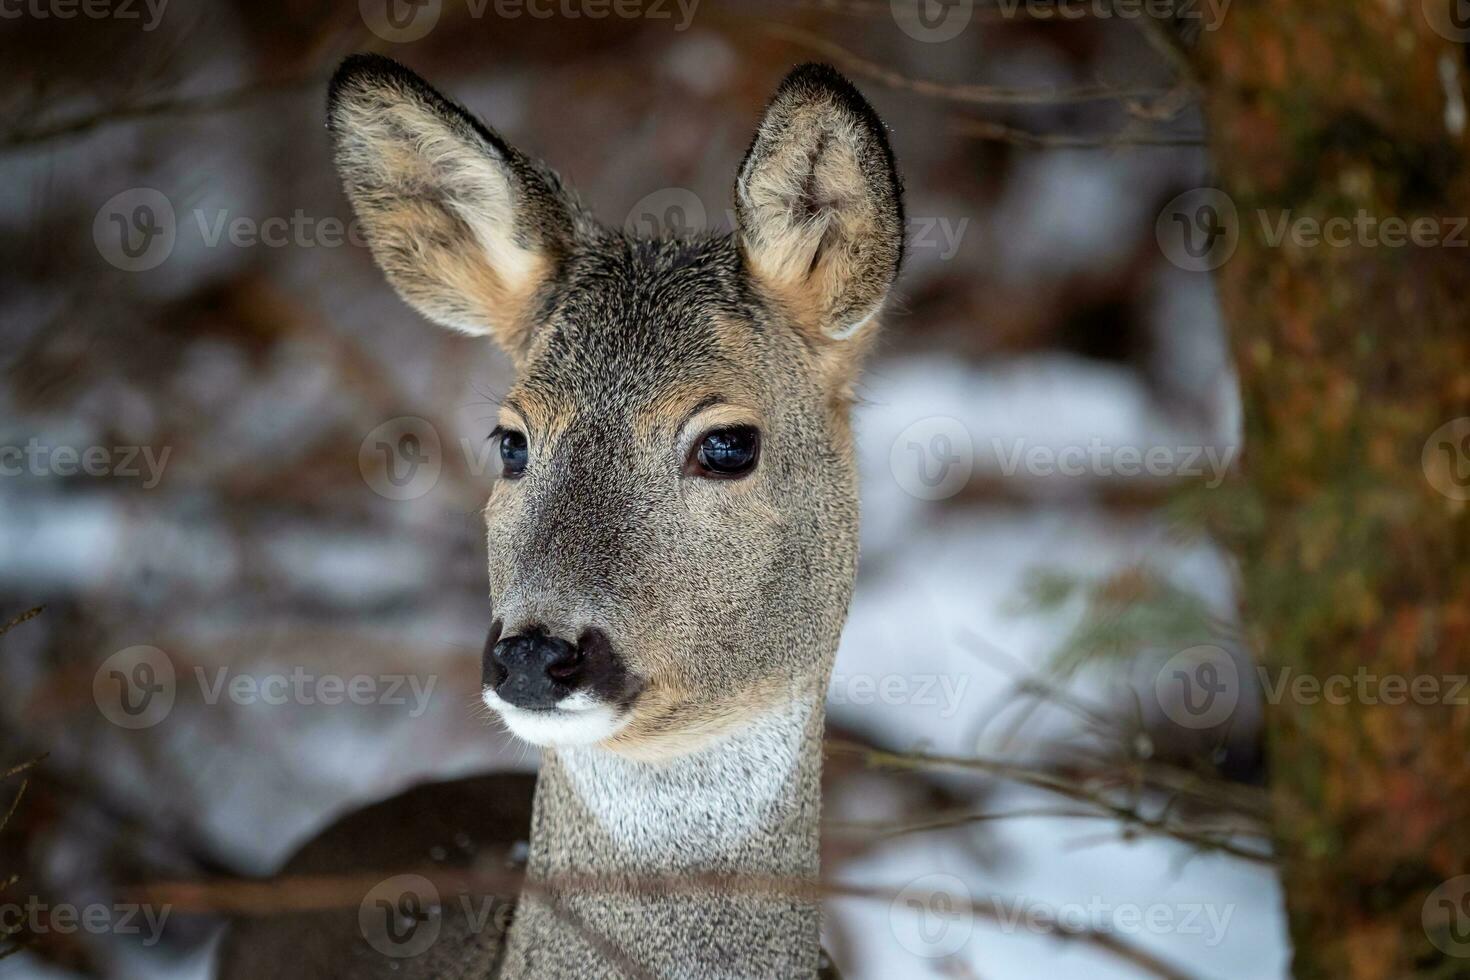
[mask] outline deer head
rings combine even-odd
[[[359,56],[346,61],[331,86],[329,116],[338,169],[376,260],[401,296],[427,317],[458,331],[493,338],[518,368],[495,429],[502,469],[485,508],[493,621],[486,647],[483,697],[514,733],[534,743],[559,747],[595,743],[639,759],[681,755],[799,693],[822,698],[856,570],[858,509],[849,412],[854,379],[902,257],[900,184],[881,122],[857,91],[831,68],[807,64],[786,77],[764,115],[735,180],[736,232],[690,240],[634,238],[599,225],[555,176],[402,66],[381,57]]]

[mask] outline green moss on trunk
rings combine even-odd
[[[1254,521],[1225,520],[1246,574],[1245,614],[1266,669],[1325,679],[1337,675],[1441,679],[1437,700],[1408,692],[1401,703],[1383,703],[1398,688],[1354,681],[1348,704],[1279,702],[1267,716],[1272,788],[1298,978],[1470,977],[1470,952],[1422,925],[1426,900],[1439,885],[1470,869],[1470,688],[1449,699],[1454,677],[1470,674],[1470,504],[1433,487],[1422,458],[1430,434],[1470,410],[1470,234],[1457,219],[1470,215],[1464,111],[1466,52],[1432,27],[1433,5],[1414,0],[1236,0],[1218,31],[1204,36],[1198,53],[1220,182],[1238,209],[1240,246],[1217,274],[1242,382],[1247,424],[1244,463]],[[1283,217],[1356,221],[1344,246],[1268,242]],[[1458,229],[1459,243],[1384,245],[1382,219],[1433,218],[1441,239]]]

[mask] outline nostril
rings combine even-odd
[[[554,679],[564,683],[570,682],[581,672],[583,659],[579,650],[567,646],[565,652],[557,655],[546,664],[546,673]]]
[[[503,628],[503,621],[497,618],[492,622],[482,654],[482,686],[496,688],[506,679],[508,671],[497,655],[497,648]]]

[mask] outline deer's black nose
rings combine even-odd
[[[483,665],[483,683],[510,705],[525,709],[550,709],[577,688],[584,670],[583,658],[577,646],[548,634],[540,628],[533,628],[518,635],[497,640],[499,630],[493,628],[487,644]]]

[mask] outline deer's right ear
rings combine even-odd
[[[432,320],[468,334],[490,334],[516,360],[529,343],[538,298],[552,280],[576,233],[579,208],[554,175],[515,150],[461,107],[445,98],[411,71],[380,55],[355,55],[344,61],[330,84],[327,115],[337,169],[375,259],[402,298]]]

